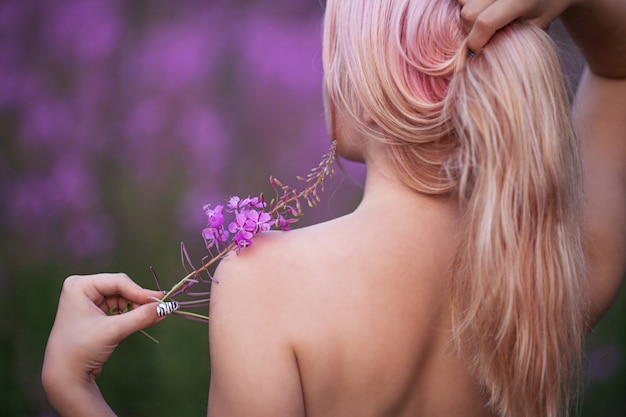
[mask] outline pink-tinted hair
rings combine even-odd
[[[578,141],[572,127],[564,80],[553,42],[543,31],[528,24],[515,23],[498,32],[481,53],[470,59],[456,0],[328,0],[324,36],[325,95],[328,112],[349,121],[367,137],[383,143],[398,176],[415,191],[429,195],[457,197],[463,213],[464,234],[455,265],[451,297],[453,312],[452,336],[472,375],[488,394],[490,407],[501,417],[568,415],[585,335],[586,282],[581,233],[581,172]],[[378,125],[375,130],[362,120],[364,112]]]

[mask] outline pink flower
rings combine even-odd
[[[242,202],[239,196],[231,196],[229,200],[227,205],[228,211],[232,212],[234,211],[239,212],[242,206]]]
[[[227,205],[228,211],[237,213],[248,210],[253,209],[263,209],[266,207],[266,203],[262,197],[248,197],[244,199],[237,196],[232,196],[229,200]]]
[[[224,220],[223,211],[224,205],[216,205],[215,209],[211,209],[208,205],[204,207],[207,218],[208,226],[215,229],[222,227]]]
[[[271,226],[272,219],[268,213],[263,212],[259,212],[255,210],[251,210],[246,213],[247,219],[248,230],[255,234],[270,230]]]
[[[229,236],[228,232],[222,228],[213,228],[209,227],[202,230],[202,235],[208,247],[212,247],[216,242],[221,243],[225,243]]]
[[[296,218],[288,218],[290,219],[285,218],[282,214],[279,214],[277,219],[276,220],[276,227],[278,227],[285,231],[287,231],[291,230],[291,224],[296,222],[299,220]]]
[[[244,248],[252,245],[252,235],[247,232],[242,232],[236,234],[233,239],[236,244],[238,249]]]
[[[246,213],[237,213],[236,216],[235,221],[230,223],[228,229],[231,233],[235,234],[233,239],[239,248],[250,246],[252,242],[251,240],[254,235],[254,227],[248,220]]]
[[[267,206],[263,198],[256,197],[250,198],[249,197],[242,201],[242,206],[244,206],[251,209],[263,209]]]

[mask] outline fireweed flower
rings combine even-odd
[[[212,247],[216,243],[226,243],[228,239],[229,235],[228,231],[227,231],[222,228],[214,228],[208,227],[202,230],[202,235],[208,248]]]
[[[271,224],[273,221],[271,217],[268,213],[263,212],[259,212],[255,210],[251,210],[246,213],[248,222],[252,227],[254,235],[255,234],[270,230],[271,228]]]
[[[241,206],[241,201],[240,197],[236,196],[232,196],[229,200],[227,205],[228,211],[233,212],[237,212],[240,210]]]
[[[246,213],[241,212],[236,214],[235,221],[229,224],[228,230],[235,235],[233,240],[237,247],[238,248],[246,247],[252,245],[252,238],[254,235],[254,225],[250,222]]]
[[[275,226],[279,228],[284,231],[288,231],[291,230],[291,224],[297,222],[297,219],[293,218],[287,219],[281,214],[279,214],[275,222]]]
[[[297,177],[306,183],[304,190],[299,191],[283,183],[275,177],[270,177],[270,184],[276,196],[267,204],[263,193],[259,196],[242,198],[234,195],[228,199],[226,206],[222,205],[205,205],[203,209],[207,217],[207,224],[202,233],[209,255],[202,260],[202,265],[198,267],[193,265],[184,245],[181,245],[181,256],[186,275],[157,301],[163,302],[176,301],[180,307],[175,313],[189,319],[207,322],[208,316],[187,311],[193,308],[207,308],[209,291],[190,291],[198,284],[205,284],[209,286],[215,281],[210,272],[216,263],[233,251],[238,254],[240,250],[252,245],[254,236],[269,230],[273,227],[287,231],[303,214],[301,201],[304,200],[308,206],[314,206],[319,202],[318,189],[324,190],[324,180],[334,174],[334,166],[336,143],[333,142],[329,152],[323,158],[317,167],[313,168],[306,177]],[[228,224],[225,228],[226,216],[235,216]],[[152,271],[159,289],[161,289],[160,283],[154,271]],[[190,300],[182,300],[177,297],[182,297],[193,298]]]
[[[205,205],[204,210],[207,217],[207,228],[203,229],[202,234],[208,248],[212,247],[215,244],[223,244],[227,242],[229,234],[223,227],[224,219],[223,210],[224,206],[218,205],[213,209],[211,209],[210,205]]]
[[[263,209],[267,206],[263,198],[255,197],[252,198],[248,197],[243,201],[242,205],[252,209]]]
[[[233,238],[233,241],[236,245],[238,250],[239,249],[244,248],[249,246],[252,245],[252,241],[253,233],[243,230],[238,232],[237,232]]]
[[[214,209],[210,209],[210,205],[205,205],[204,209],[207,216],[207,222],[209,227],[216,229],[222,227],[224,221],[223,210],[224,206],[218,204]]]
[[[263,198],[264,197],[249,197],[242,199],[237,196],[233,196],[228,200],[227,209],[228,211],[237,213],[253,209],[263,209],[267,206]]]

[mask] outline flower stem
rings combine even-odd
[[[177,310],[174,314],[187,316],[196,318],[208,322],[209,318],[208,316],[195,313],[187,311]]]
[[[161,299],[162,302],[168,299],[168,298],[182,287],[183,287],[185,283],[194,277],[197,276],[205,271],[212,265],[224,256],[233,249],[234,249],[236,245],[235,243],[231,243],[216,256],[212,258],[206,263],[201,267],[189,273],[170,289]]]
[[[181,307],[186,306],[190,306],[198,304],[205,304],[209,302],[211,300],[208,298],[204,298],[206,299],[191,300],[187,301],[183,301],[179,302],[179,304]]]
[[[144,330],[140,330],[140,332],[143,336],[147,338],[156,344],[160,344],[160,342],[155,338],[150,335],[145,331]]]

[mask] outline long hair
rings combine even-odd
[[[463,213],[463,234],[455,261],[451,295],[453,322],[452,337],[470,372],[488,396],[491,409],[500,416],[568,416],[585,336],[586,280],[581,234],[581,171],[578,142],[572,126],[566,89],[554,44],[543,31],[528,24],[515,23],[498,32],[478,55],[470,57],[456,0],[328,0],[324,30],[325,97],[332,130],[335,114],[349,121],[368,137],[382,142],[399,177],[415,191],[426,195],[457,197]],[[376,130],[363,121],[363,111],[378,125]]]

